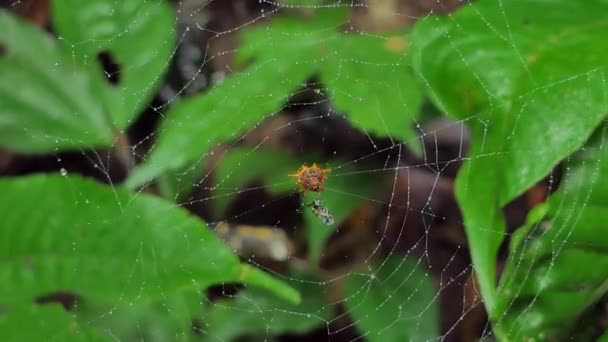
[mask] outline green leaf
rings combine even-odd
[[[0,26],[5,31],[0,37],[0,45],[2,52],[0,56],[0,100],[0,146],[22,153],[40,153],[55,152],[59,150],[88,148],[109,145],[113,138],[112,127],[103,110],[103,105],[93,94],[93,81],[66,56],[51,37],[29,24],[5,11],[0,10]]]
[[[386,183],[382,177],[383,173],[361,173],[350,167],[346,166],[334,168],[328,175],[325,185],[325,191],[322,193],[315,193],[305,192],[303,200],[304,210],[304,221],[306,226],[308,239],[308,256],[311,263],[316,264],[320,259],[324,245],[327,239],[340,223],[358,207],[370,200],[375,201],[381,201],[374,198],[380,193]],[[335,223],[329,226],[321,222],[319,218],[315,216],[311,209],[307,207],[314,199],[319,199],[324,207],[328,208],[334,219]],[[326,165],[331,168],[331,164]]]
[[[158,301],[136,303],[135,305],[126,305],[118,307],[111,305],[89,301],[79,302],[77,307],[73,311],[78,318],[80,322],[89,322],[100,330],[113,337],[114,340],[125,341],[141,340],[151,342],[174,341],[194,341],[193,319],[200,317],[203,311],[203,299],[206,295],[198,291],[185,291],[169,295]]]
[[[244,42],[237,52],[235,59],[239,65],[251,60],[255,62],[242,72],[234,75],[202,96],[181,102],[171,109],[159,132],[156,148],[144,163],[137,168],[127,181],[129,188],[135,188],[168,171],[177,170],[191,163],[202,160],[212,148],[222,141],[238,139],[248,129],[256,125],[265,117],[275,114],[293,93],[320,68],[323,81],[327,83],[338,108],[347,112],[346,116],[354,125],[379,135],[412,140],[414,135],[410,127],[417,117],[421,101],[419,93],[408,73],[399,45],[395,48],[390,39],[374,39],[342,34],[337,30],[344,21],[346,12],[344,8],[325,8],[309,21],[286,17],[275,18],[267,25],[247,31],[243,36]],[[350,79],[340,77],[342,68],[352,73],[354,67],[361,78],[354,82]],[[364,96],[373,96],[376,100],[368,102],[359,100]],[[366,62],[356,66],[352,61],[357,58]],[[388,91],[391,96],[384,95]]]
[[[245,43],[238,51],[235,57],[237,63],[242,64],[246,61],[253,59],[253,63],[240,72],[234,74],[205,94],[185,100],[175,105],[167,114],[160,129],[155,148],[145,162],[133,171],[126,183],[128,187],[134,188],[168,171],[174,171],[201,160],[214,147],[222,141],[237,139],[249,129],[258,124],[266,117],[276,114],[288,100],[315,71],[322,55],[317,47],[321,39],[336,26],[342,11],[329,11],[328,14],[319,17],[308,26],[305,22],[289,17],[272,20],[271,25],[249,31],[244,36]]]
[[[407,42],[405,36],[384,37],[341,34],[330,44],[323,44],[328,50],[325,63],[321,67],[321,80],[327,88],[329,97],[339,111],[344,112],[346,117],[354,126],[374,135],[391,137],[405,142],[417,152],[421,152],[421,147],[413,127],[419,117],[422,100],[421,93],[407,66],[404,52]]]
[[[131,174],[126,183],[130,188],[134,188],[167,171],[177,170],[200,159],[221,141],[238,138],[248,129],[257,124],[267,116],[272,115],[283,106],[287,99],[310,75],[314,69],[314,62],[307,58],[297,56],[293,58],[278,58],[273,62],[263,62],[252,65],[247,70],[232,76],[203,95],[184,100],[173,106],[167,115],[158,133],[156,147],[142,164]]]
[[[38,175],[19,178],[4,178],[0,180],[0,215],[3,219],[0,225],[0,304],[28,301],[40,296],[62,291],[71,292],[83,297],[113,304],[155,300],[186,289],[204,289],[210,285],[228,282],[240,282],[264,288],[289,301],[297,302],[300,298],[297,292],[280,281],[261,271],[246,264],[240,264],[238,258],[199,220],[173,204],[145,194],[133,195],[123,189],[110,187],[74,176]]]
[[[0,335],[4,341],[44,341],[48,340],[65,341],[110,341],[110,339],[101,335],[101,333],[86,325],[78,324],[60,305],[54,304],[47,304],[49,305],[37,306],[31,305],[15,307],[3,315],[0,315]]]
[[[334,104],[354,126],[380,136],[389,136],[409,142],[414,149],[421,151],[412,127],[419,115],[422,100],[420,91],[407,67],[405,52],[407,41],[404,36],[378,37],[339,33],[337,24],[345,15],[339,10],[323,8],[311,22],[307,22],[288,17],[275,19],[270,25],[249,31],[244,36],[245,44],[238,56],[241,61],[249,58],[266,59],[276,58],[276,52],[289,53],[300,53],[300,51],[314,50],[323,58],[319,63],[321,80],[328,91],[328,96]],[[328,24],[334,26],[323,29]]]
[[[608,3],[599,0],[584,2],[559,1],[549,4],[541,0],[500,2],[489,0],[482,0],[461,9],[449,17],[428,17],[417,25],[413,34],[413,64],[435,104],[449,115],[468,122],[472,132],[472,151],[457,179],[456,192],[463,214],[473,260],[478,274],[485,305],[491,312],[495,302],[495,261],[497,250],[504,237],[504,221],[501,208],[551,171],[559,161],[579,148],[605,116],[608,99],[605,72],[608,62],[608,44],[603,35],[608,24]]]
[[[254,289],[248,289],[237,294],[234,299],[224,299],[210,304],[209,310],[203,317],[203,331],[207,336],[207,340],[232,340],[236,337],[244,335],[255,335],[267,338],[279,334],[303,334],[328,323],[332,316],[333,310],[332,306],[324,302],[325,285],[317,277],[301,272],[297,272],[291,275],[293,286],[299,290],[303,299],[299,305],[288,305],[265,293]]]
[[[505,340],[553,340],[580,331],[577,320],[591,307],[608,292],[608,243],[605,238],[608,233],[608,193],[601,191],[608,186],[608,181],[601,176],[608,173],[608,150],[605,145],[607,128],[603,127],[594,136],[585,148],[573,156],[566,165],[564,176],[559,189],[540,210],[534,210],[529,216],[525,227],[517,231],[519,236],[512,241],[508,260],[499,288],[499,299],[495,318],[497,334]]]
[[[435,340],[439,335],[439,314],[436,299],[436,292],[430,276],[420,263],[409,259],[397,256],[390,256],[368,274],[353,273],[349,278],[345,288],[346,306],[361,335],[371,342],[380,341],[424,341]]]
[[[266,25],[255,27],[244,32],[242,36],[242,45],[235,57],[238,64],[249,60],[264,61],[276,61],[280,57],[300,55],[322,57],[327,53],[326,45],[334,44],[338,35],[336,29],[346,21],[347,10],[337,7],[325,9],[319,12],[311,20],[305,20],[295,17],[287,16],[274,18],[271,22]]]
[[[608,330],[604,332],[600,337],[597,342],[608,342]]]
[[[77,61],[88,68],[99,84],[99,95],[104,101],[106,109],[112,117],[112,124],[119,129],[126,128],[149,102],[156,91],[175,45],[174,14],[169,4],[164,0],[155,1],[135,0],[116,1],[112,0],[93,0],[89,1],[69,0],[54,0],[52,4],[53,24],[66,49],[75,56]],[[119,72],[112,77],[117,77],[117,84],[108,84],[102,65],[98,61],[99,54],[106,52],[119,67]]]

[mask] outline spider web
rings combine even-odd
[[[260,316],[265,324],[261,328],[237,327],[241,335],[267,340],[279,337],[283,340],[309,339],[339,341],[370,340],[391,340],[394,326],[410,331],[413,340],[428,340],[422,332],[432,319],[438,331],[435,340],[456,341],[489,338],[491,334],[475,281],[462,221],[453,193],[454,180],[460,165],[468,159],[469,121],[482,120],[474,115],[459,121],[447,119],[428,102],[423,107],[424,116],[411,122],[418,136],[413,141],[398,141],[389,135],[374,134],[353,126],[333,104],[321,81],[312,78],[302,85],[279,111],[270,113],[253,127],[236,133],[236,138],[217,146],[184,172],[174,177],[181,181],[172,189],[176,206],[184,207],[199,216],[245,260],[296,287],[312,289],[304,307],[287,307],[234,284],[223,284],[213,288],[201,301],[207,315],[223,311],[225,320],[234,319],[235,324],[261,324],[243,316]],[[154,101],[128,133],[131,140],[130,163],[144,162],[153,148],[161,120],[171,120],[165,113],[178,99],[199,95],[239,71],[233,68],[232,57],[240,48],[236,37],[241,33],[287,12],[305,16],[311,11],[320,11],[337,6],[349,8],[352,12],[345,26],[352,27],[351,34],[380,36],[382,31],[401,29],[432,13],[449,13],[459,6],[469,6],[458,1],[354,1],[322,6],[316,1],[240,1],[184,0],[177,2],[176,33],[177,43],[166,79]],[[232,189],[234,178],[249,177],[249,169],[256,165],[259,151],[271,151],[309,165],[315,162],[331,167],[330,179],[345,179],[368,176],[375,181],[370,192],[365,187],[333,188],[328,181],[325,192],[351,201],[357,199],[360,203],[340,221],[325,227],[327,239],[323,239],[319,268],[308,260],[306,231],[311,209],[306,206],[314,198],[325,198],[296,191],[289,176],[279,180],[258,174]],[[170,317],[161,322],[140,313],[116,317],[118,305],[90,318],[90,323],[103,326],[106,334],[118,340],[138,337],[147,340],[197,339],[212,340],[234,339],[239,333],[223,335],[225,327],[211,324],[206,316],[194,318],[195,331],[172,332],[169,327],[174,308],[166,305],[160,309]],[[118,162],[108,153],[82,151],[77,157],[83,157],[114,186],[119,182],[115,174]],[[525,203],[513,203],[506,211],[509,229],[505,236],[523,223],[527,209]],[[73,173],[69,161],[74,155],[56,155],[57,166],[67,178]],[[230,170],[222,174],[222,163],[236,149],[242,153]],[[556,188],[556,181],[552,173],[543,188],[548,193]],[[213,212],[216,202],[224,199],[225,212]],[[416,156],[412,147],[415,143],[423,146],[422,153]],[[313,322],[298,330],[299,319]],[[495,31],[493,20],[487,19],[487,30]],[[376,299],[378,287],[386,298]],[[538,85],[538,90],[549,89],[551,85]],[[365,321],[376,320],[373,330]],[[383,101],[373,96],[363,101]],[[19,7],[22,1],[15,1],[10,6]],[[386,305],[398,310],[384,311]],[[237,300],[245,304],[233,306]],[[382,316],[386,311],[394,316]]]

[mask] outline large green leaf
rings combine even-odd
[[[104,101],[106,108],[112,118],[112,124],[119,129],[125,129],[149,102],[161,80],[162,73],[167,66],[175,43],[175,33],[173,28],[174,14],[167,1],[163,0],[152,1],[138,0],[115,1],[111,0],[53,0],[52,4],[53,24],[66,49],[70,51],[82,65],[88,67],[100,85],[98,94]],[[99,53],[107,53],[118,66],[117,84],[107,84],[102,67],[98,60]]]
[[[5,178],[0,180],[0,216],[4,219],[0,223],[0,303],[30,301],[36,297],[62,291],[72,292],[81,296],[119,305],[144,300],[156,300],[187,289],[203,289],[213,284],[229,282],[241,282],[265,288],[290,301],[298,302],[298,293],[275,278],[247,264],[240,264],[238,258],[198,219],[168,202],[143,194],[133,195],[123,189],[109,187],[77,176],[37,175],[19,178]]]
[[[289,305],[255,289],[250,289],[241,292],[232,299],[225,299],[211,303],[207,312],[203,317],[203,331],[209,341],[224,340],[228,341],[243,335],[253,335],[267,338],[279,334],[303,334],[313,329],[327,325],[333,314],[333,307],[325,302],[325,285],[316,277],[300,271],[291,273],[294,287],[298,289],[302,295],[302,302],[298,305]]]
[[[52,38],[31,25],[0,9],[0,25],[4,32],[0,37],[0,103],[0,146],[24,153],[43,153],[66,149],[76,149],[109,145],[112,141],[112,127],[104,112],[102,103],[94,95],[93,81],[65,55]]]
[[[369,133],[379,136],[388,136],[405,142],[416,151],[420,151],[420,144],[413,129],[420,112],[422,100],[421,93],[407,66],[404,52],[406,43],[405,36],[397,36],[390,38],[349,34],[343,34],[336,37],[335,41],[322,45],[328,50],[326,60],[322,66],[320,75],[323,83],[327,88],[329,97],[339,111],[343,112],[353,125]]]
[[[491,310],[495,302],[495,258],[498,247],[503,240],[504,224],[501,208],[547,174],[558,162],[581,146],[605,115],[608,101],[605,73],[608,62],[608,43],[603,36],[608,24],[608,2],[600,0],[576,2],[562,0],[549,3],[545,1],[506,1],[483,0],[469,4],[450,17],[428,17],[416,26],[413,36],[413,64],[435,103],[450,116],[467,121],[472,131],[473,145],[469,160],[458,176],[456,187],[457,197],[462,210],[472,255],[486,306]]]
[[[558,191],[544,204],[532,211],[525,226],[520,229],[512,240],[509,259],[500,284],[496,319],[497,333],[505,340],[552,340],[568,336],[580,330],[576,324],[579,317],[598,300],[608,292],[608,243],[605,238],[608,234],[608,192],[604,191],[608,185],[608,181],[602,176],[608,173],[608,150],[605,145],[606,139],[605,129],[601,129],[583,150],[572,157],[566,165],[565,174]]]
[[[410,259],[391,255],[367,274],[353,273],[349,278],[345,288],[346,306],[361,335],[371,342],[380,341],[426,341],[435,340],[439,335],[439,315],[434,286],[430,276],[420,263]]]
[[[30,305],[17,307],[0,316],[0,337],[4,341],[111,341],[110,339],[104,336],[99,332],[85,325],[79,325],[60,305],[54,304],[39,306]]]

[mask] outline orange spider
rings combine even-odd
[[[317,163],[313,163],[313,165],[309,167],[303,164],[298,171],[294,174],[289,174],[290,177],[296,178],[296,184],[304,186],[301,191],[307,190],[314,192],[322,192],[324,189],[323,184],[327,177],[327,175],[332,169],[322,169],[315,164]]]

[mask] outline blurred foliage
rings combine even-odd
[[[85,2],[78,0],[52,0],[53,25],[60,37],[63,46],[79,64],[85,67],[92,78],[96,78],[96,95],[103,101],[105,113],[111,119],[110,123],[116,130],[122,130],[129,126],[149,103],[156,91],[175,45],[174,28],[174,12],[166,1],[129,1],[89,0]],[[106,75],[97,60],[102,52],[108,54],[112,60],[108,62],[121,66],[115,75]],[[115,84],[106,80],[115,79]]]
[[[332,170],[333,174],[326,180],[326,190],[322,193],[313,193],[305,192],[303,198],[304,222],[306,226],[308,239],[308,257],[311,263],[317,264],[322,255],[323,248],[328,237],[350,215],[359,207],[371,200],[381,202],[379,198],[383,190],[387,188],[388,182],[383,181],[382,173],[359,173],[350,165],[339,165]],[[308,207],[315,199],[319,199],[324,207],[328,208],[333,216],[335,223],[331,226],[324,224]],[[326,166],[332,167],[332,163]]]
[[[99,146],[110,145],[113,137],[107,114],[103,110],[102,100],[93,95],[94,81],[80,66],[76,65],[51,37],[19,18],[0,10],[0,25],[7,32],[0,37],[0,43],[5,51],[0,59],[0,101],[2,105],[0,109],[0,146],[23,153],[40,153]]]
[[[345,303],[357,326],[361,335],[371,342],[380,341],[429,341],[437,339],[439,335],[439,314],[436,293],[431,277],[421,264],[411,259],[394,255],[388,257],[378,264],[366,274],[353,273],[349,277],[345,290]]]
[[[214,192],[213,205],[216,217],[229,220],[231,218],[225,217],[227,207],[236,198],[238,194],[247,191],[246,187],[255,181],[263,181],[264,189],[272,195],[279,195],[296,191],[297,186],[293,180],[287,177],[289,173],[293,173],[304,163],[304,156],[292,157],[284,153],[268,149],[258,148],[254,149],[243,147],[231,149],[221,156],[214,174],[215,178],[214,182],[215,186]]]
[[[205,164],[221,142],[233,143],[270,116],[280,113],[304,85],[327,97],[335,109],[329,115],[341,115],[359,130],[406,143],[411,150],[421,152],[414,127],[418,122],[424,93],[443,113],[467,124],[472,134],[472,149],[456,181],[456,195],[463,213],[469,247],[483,297],[498,340],[551,340],[571,336],[587,340],[591,335],[582,322],[608,290],[608,260],[605,243],[608,184],[600,177],[608,171],[604,129],[597,130],[608,109],[608,88],[606,84],[608,1],[480,0],[467,4],[450,16],[428,16],[418,22],[411,34],[372,35],[344,31],[350,10],[348,6],[314,7],[319,1],[309,2],[302,17],[279,15],[261,25],[244,29],[235,59],[239,70],[204,94],[174,101],[157,131],[152,151],[127,179],[125,188],[105,185],[72,174],[0,178],[0,337],[9,340],[103,340],[110,335],[117,339],[158,341],[208,338],[273,337],[282,334],[304,334],[336,320],[334,303],[326,303],[328,286],[317,265],[328,236],[361,205],[372,200],[384,187],[382,173],[361,171],[333,157],[322,163],[333,169],[322,194],[301,193],[307,239],[310,274],[291,271],[282,281],[240,260],[200,219],[190,216],[173,202],[131,191],[155,180],[166,198],[189,192],[200,175],[216,177],[213,199],[215,217],[224,217],[232,200],[252,182],[259,179],[273,196],[295,192],[299,187],[286,176],[319,156],[294,156],[257,147],[229,149],[213,171]],[[0,24],[6,31],[0,38],[0,147],[19,153],[39,154],[110,147],[146,107],[157,90],[175,47],[174,14],[168,1],[54,0],[51,4],[52,26],[59,40],[1,9]],[[436,290],[427,271],[409,258],[392,255],[368,266],[369,274],[350,272],[343,289],[343,303],[361,336],[368,340],[426,340],[440,337]],[[496,288],[496,257],[505,236],[504,207],[566,160],[559,190],[529,214],[527,223],[515,232],[503,276]],[[208,299],[206,291],[217,283],[245,285],[232,298]],[[332,211],[336,225],[324,226],[306,205],[316,198]],[[36,304],[63,296],[71,297],[75,305]],[[121,66],[112,74],[104,74],[104,62]],[[302,7],[301,2],[288,0],[282,3]],[[595,130],[595,137],[581,148]]]
[[[244,31],[242,44],[236,52],[236,62],[242,65],[252,60],[249,65],[206,93],[183,101],[171,108],[160,130],[156,146],[149,156],[131,175],[127,182],[128,186],[134,188],[164,173],[177,170],[200,159],[220,142],[238,137],[246,130],[256,125],[263,119],[281,110],[289,98],[309,79],[318,72],[329,97],[335,100],[333,104],[355,126],[375,134],[407,141],[416,150],[421,150],[412,127],[420,112],[421,95],[407,67],[405,50],[407,43],[403,32],[392,37],[367,36],[341,33],[340,26],[346,22],[347,7],[330,7],[322,9],[313,19],[305,20],[292,17],[279,17],[262,26]]]
[[[288,304],[253,288],[242,291],[231,299],[223,299],[218,302],[210,303],[203,317],[204,324],[201,329],[210,341],[223,340],[233,340],[237,337],[247,335],[267,339],[280,334],[304,334],[316,328],[326,327],[333,315],[333,306],[325,302],[325,285],[315,276],[302,271],[293,270],[291,274],[295,288],[301,292],[302,300],[299,305]]]
[[[148,195],[133,195],[124,190],[113,188],[75,176],[40,175],[24,177],[0,179],[0,213],[3,218],[0,234],[3,245],[0,252],[3,262],[0,269],[0,302],[4,304],[24,304],[44,295],[68,291],[79,297],[107,303],[117,308],[164,299],[169,295],[182,293],[188,289],[201,291],[212,285],[229,282],[240,282],[265,288],[291,302],[299,302],[299,294],[291,288],[256,268],[239,262],[238,258],[200,221],[168,202]],[[37,200],[31,201],[32,194],[36,194]],[[182,320],[190,320],[186,315]]]
[[[204,293],[194,288],[163,295],[161,299],[140,302],[135,305],[122,305],[118,306],[98,301],[87,300],[80,303],[72,311],[80,321],[89,323],[105,333],[112,336],[113,340],[126,341],[143,341],[152,342],[175,341],[195,341],[196,337],[192,325],[192,321],[201,316],[203,312]]]
[[[579,336],[577,340],[585,340],[580,335],[585,332],[577,325],[577,320],[601,298],[608,292],[608,242],[604,237],[608,236],[608,192],[604,191],[608,186],[608,180],[602,176],[608,174],[608,150],[605,145],[607,132],[602,126],[586,146],[567,160],[565,173],[559,188],[547,201],[529,214],[527,224],[519,229],[511,242],[511,256],[500,283],[497,311],[497,331],[502,337],[517,340],[555,340],[562,336]]]
[[[58,304],[48,304],[43,306],[28,305],[11,310],[10,314],[5,316],[0,316],[0,335],[4,341],[41,341],[45,340],[68,341],[89,341],[94,342],[111,341],[110,337],[105,337],[99,332],[85,325],[79,325],[77,321]]]
[[[308,239],[308,256],[312,264],[318,263],[326,239],[354,209],[377,196],[383,189],[383,177],[377,173],[361,173],[348,164],[340,165],[340,160],[335,160],[321,165],[332,169],[325,183],[325,191],[321,193],[301,192],[303,217]],[[246,186],[255,180],[263,180],[264,189],[276,196],[301,190],[301,186],[296,184],[294,180],[285,176],[296,172],[303,165],[313,165],[304,159],[320,161],[322,159],[311,156],[300,155],[296,158],[280,152],[267,149],[259,149],[251,150],[243,147],[230,150],[221,159],[215,173],[217,186],[213,200],[218,217],[228,220],[232,219],[223,215],[230,201],[238,194],[248,190]],[[315,216],[309,206],[316,199],[320,200],[325,207],[330,208],[335,221],[334,225],[329,226],[321,222],[319,218]]]
[[[504,218],[501,210],[505,205],[548,174],[561,160],[581,147],[606,115],[607,91],[605,71],[608,61],[608,45],[605,36],[608,2],[599,0],[581,2],[563,1],[506,1],[480,0],[459,10],[449,17],[429,17],[417,24],[413,34],[413,64],[434,103],[448,115],[466,122],[472,132],[472,147],[469,158],[459,174],[456,186],[457,199],[462,210],[471,252],[485,304],[493,318],[497,318],[495,308],[498,298],[495,288],[497,251],[505,236]]]
[[[61,45],[45,33],[4,11],[0,11],[0,25],[8,31],[0,39],[5,52],[0,60],[0,99],[3,104],[0,123],[0,145],[23,153],[42,153],[110,146],[116,134],[127,127],[149,102],[156,90],[175,43],[173,31],[173,12],[164,0],[151,3],[141,0],[131,0],[118,3],[110,0],[96,0],[84,2],[71,0],[53,0],[52,5],[53,23],[57,33],[61,38]],[[101,64],[97,62],[102,54],[121,67],[118,75],[104,75]],[[106,78],[116,78],[116,84],[111,84]]]
[[[0,301],[7,303],[18,303],[67,288],[82,296],[110,301],[132,301],[153,299],[165,294],[183,290],[188,287],[203,289],[213,284],[241,281],[263,286],[290,301],[299,301],[297,293],[287,286],[253,267],[240,263],[237,257],[200,221],[168,202],[146,195],[133,195],[121,189],[114,189],[101,184],[74,176],[66,177],[58,175],[39,175],[26,177],[0,179],[3,190],[0,200],[4,229],[0,230],[4,244],[1,252],[4,259],[13,261],[3,263]],[[53,213],[52,217],[44,221],[43,213]],[[30,194],[38,194],[36,202],[31,201]],[[29,215],[36,212],[41,215]]]

